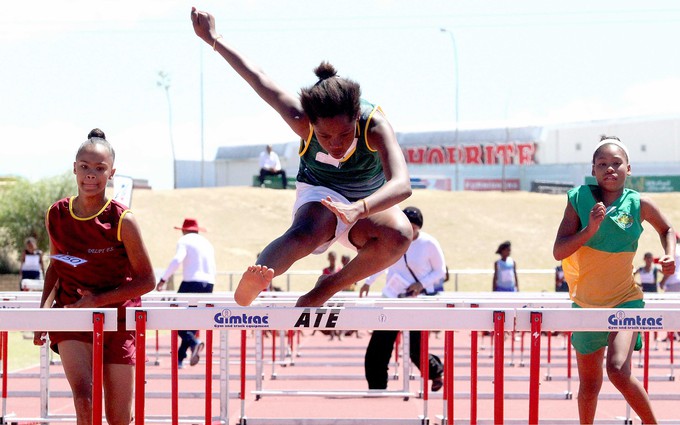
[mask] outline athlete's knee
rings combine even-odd
[[[73,401],[75,409],[79,417],[83,418],[90,419],[92,415],[92,400],[91,387],[89,393],[82,391],[73,390]]]
[[[615,385],[629,381],[631,375],[631,371],[628,362],[624,361],[619,361],[611,360],[607,362],[606,368],[607,374],[610,381]]]
[[[402,255],[408,248],[412,239],[412,229],[409,227],[398,226],[396,227],[386,227],[382,229],[382,233],[380,238],[384,248],[395,252],[396,255]]]
[[[579,393],[578,397],[581,398],[581,397],[589,399],[598,396],[602,386],[602,380],[598,379],[593,379],[581,378],[579,385]]]

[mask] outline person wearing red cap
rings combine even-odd
[[[215,281],[216,269],[214,249],[211,243],[203,236],[198,233],[201,231],[205,232],[205,229],[199,226],[197,220],[193,218],[186,218],[182,226],[174,228],[182,231],[183,235],[178,241],[175,255],[155,288],[159,291],[163,290],[166,282],[182,264],[183,278],[177,293],[212,293]],[[197,337],[197,330],[179,330],[178,334],[182,341],[178,351],[178,367],[182,368],[183,361],[187,356],[187,350],[191,350],[190,366],[194,366],[199,362],[201,353],[205,346]]]

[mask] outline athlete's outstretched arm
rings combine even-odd
[[[213,47],[244,80],[248,83],[261,98],[277,111],[296,134],[302,138],[308,137],[309,132],[309,121],[304,113],[298,98],[285,91],[281,88],[253,63],[233,48],[216,32],[214,17],[208,13],[192,8],[191,19],[195,33],[208,44]]]

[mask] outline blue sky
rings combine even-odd
[[[453,42],[441,27],[453,32],[458,50],[459,88],[459,124],[461,128],[556,123],[614,117],[680,114],[680,57],[676,41],[680,40],[680,4],[672,1],[582,1],[560,2],[532,1],[408,1],[374,0],[320,1],[264,0],[263,1],[30,1],[4,4],[0,24],[0,141],[0,175],[13,174],[35,179],[69,171],[75,151],[92,127],[102,128],[116,149],[118,173],[148,179],[154,188],[169,188],[173,182],[166,94],[157,84],[159,70],[169,74],[176,158],[201,159],[213,159],[217,146],[292,141],[296,139],[289,129],[214,52],[194,35],[188,15],[192,4],[214,14],[223,37],[252,59],[284,87],[292,91],[315,82],[312,70],[322,59],[332,62],[342,75],[360,81],[365,98],[382,106],[396,131],[451,129],[456,125]]]

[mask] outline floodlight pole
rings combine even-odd
[[[440,32],[449,34],[452,43],[454,58],[454,64],[455,92],[454,96],[455,116],[455,125],[454,142],[458,152],[460,152],[458,148],[459,134],[459,74],[458,51],[456,39],[453,32],[446,28],[440,28]],[[460,153],[456,159],[455,176],[455,190],[458,190],[459,170],[459,165]]]
[[[171,102],[169,93],[170,83],[170,78],[168,74],[163,71],[159,71],[158,74],[157,86],[164,89],[166,95],[166,99],[168,107],[168,115],[169,137],[172,157],[173,165],[173,189],[177,189],[177,167],[175,149],[172,126],[172,115]]]

